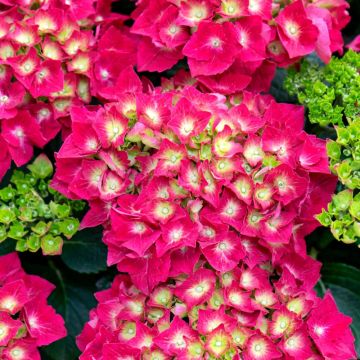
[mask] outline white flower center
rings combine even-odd
[[[280,323],[280,327],[281,329],[285,329],[286,327],[286,322],[285,321],[281,321]]]
[[[1,96],[0,97],[0,103],[6,103],[8,101],[9,97],[7,95],[3,95]]]
[[[103,79],[107,79],[109,76],[109,72],[107,70],[103,69],[104,70],[101,70],[100,74]]]
[[[195,290],[197,293],[202,293],[204,289],[203,286],[200,285],[196,287]]]

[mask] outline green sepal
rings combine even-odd
[[[7,230],[6,226],[2,225],[0,225],[0,243],[5,240],[6,240],[8,236],[7,235]]]
[[[36,223],[35,226],[32,226],[31,229],[34,233],[40,236],[40,237],[44,235],[48,232],[49,227],[48,223],[47,225],[44,221],[40,221]]]
[[[349,209],[351,215],[358,220],[360,220],[360,201],[353,201],[350,207],[350,211]]]
[[[18,240],[16,244],[16,248],[15,246],[16,251],[20,252],[24,252],[28,250],[27,242],[26,239],[20,239],[22,240]]]
[[[16,221],[16,215],[14,211],[8,207],[4,207],[0,208],[0,223],[8,225],[14,221],[15,219]]]
[[[0,190],[0,199],[5,202],[7,202],[11,200],[15,197],[16,193],[15,188],[14,190],[10,184],[9,186],[5,187],[4,188]]]
[[[79,225],[79,220],[76,218],[68,218],[59,223],[59,228],[61,233],[68,239],[70,239],[78,230],[80,223]]]
[[[330,225],[332,221],[330,214],[324,209],[322,209],[322,212],[320,214],[316,215],[316,219],[320,222],[320,224],[327,227],[330,226]]]
[[[10,227],[9,231],[8,232],[8,237],[9,237],[16,240],[22,240],[26,234],[27,232],[25,228],[22,223],[18,222],[14,222]]]
[[[29,251],[33,252],[37,252],[40,249],[41,245],[41,240],[39,236],[35,234],[31,234],[27,239],[27,244]]]
[[[332,159],[337,160],[339,160],[341,156],[341,147],[337,142],[330,140],[326,144],[328,156]]]
[[[59,236],[55,236],[55,237],[49,234],[42,237],[41,242],[41,247],[43,255],[57,255],[61,254],[62,250],[63,242],[62,238]]]
[[[335,207],[338,211],[346,211],[350,206],[352,202],[353,198],[353,192],[350,190],[344,190],[338,193],[339,194],[334,195],[332,200]]]

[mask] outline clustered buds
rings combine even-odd
[[[40,354],[37,347],[48,345],[66,336],[66,330],[64,325],[64,321],[47,302],[48,297],[55,287],[46,280],[34,275],[27,275],[22,268],[18,257],[16,253],[11,254],[0,257],[0,359],[5,360],[40,360]]]
[[[16,250],[22,252],[28,250],[32,252],[37,252],[41,247],[43,255],[53,255],[62,254],[63,238],[69,239],[77,232],[79,225],[79,220],[71,215],[80,213],[85,208],[85,203],[80,201],[72,201],[67,199],[54,190],[49,187],[49,179],[52,175],[53,171],[52,165],[48,158],[44,155],[39,155],[32,164],[28,165],[30,172],[26,172],[19,170],[15,170],[10,180],[10,185],[3,187],[0,191],[0,243],[7,239],[11,239],[16,242]]]
[[[188,276],[178,276],[156,286],[148,295],[135,288],[128,275],[117,275],[111,288],[95,294],[99,304],[90,314],[90,319],[77,339],[78,346],[83,352],[79,360],[111,360],[115,358],[139,360],[158,360],[234,359],[255,360],[294,359],[298,360],[321,359],[335,360],[356,358],[353,340],[349,326],[351,319],[339,312],[330,293],[320,300],[312,289],[319,277],[320,264],[310,257],[302,257],[293,253],[284,245],[276,255],[255,241],[249,241],[244,248],[244,258],[232,271],[218,272],[201,260]]]
[[[111,3],[90,1],[85,2],[49,1],[43,2],[31,1],[13,6],[11,1],[3,1],[0,13],[0,180],[9,168],[12,159],[19,168],[32,158],[34,146],[41,148],[56,136],[62,126],[66,131],[68,124],[68,111],[70,106],[90,102],[92,93],[98,93],[99,83],[97,79],[98,63],[103,62],[104,52],[99,50],[105,41],[107,57],[113,57],[120,53],[125,55],[120,46],[113,51],[105,39],[109,37],[107,29],[116,34],[120,32],[126,17],[110,13]]]
[[[288,90],[292,94],[298,94],[299,101],[309,107],[309,117],[312,122],[325,126],[331,124],[335,126],[336,140],[327,140],[327,153],[330,160],[330,168],[337,176],[343,187],[347,188],[334,196],[326,211],[324,208],[318,218],[322,225],[330,227],[335,238],[346,243],[356,243],[360,246],[360,202],[358,191],[360,183],[360,105],[358,101],[360,86],[360,54],[349,50],[342,59],[332,59],[330,63],[322,69],[315,64],[305,63],[299,73],[291,73],[286,81]]]
[[[183,1],[163,0],[159,1],[141,0],[131,17],[135,20],[130,32],[138,35],[137,67],[139,71],[155,71],[162,72],[173,67],[180,60],[186,58],[193,79],[206,89],[225,94],[232,94],[247,89],[253,91],[267,91],[277,66],[285,67],[296,62],[301,58],[315,51],[323,61],[328,62],[333,52],[342,52],[343,43],[341,32],[350,19],[346,9],[350,6],[345,0],[333,1],[321,1],[299,0],[295,1],[273,0],[193,0]]]
[[[330,199],[336,180],[329,171],[324,141],[303,132],[303,107],[277,103],[270,97],[245,92],[239,104],[231,105],[224,96],[217,94],[202,94],[191,86],[179,91],[161,92],[159,88],[149,93],[123,94],[117,103],[109,103],[99,108],[72,108],[72,133],[65,141],[57,156],[57,169],[52,186],[69,197],[88,200],[91,208],[82,223],[83,227],[105,224],[104,241],[109,247],[108,264],[117,264],[120,271],[128,272],[136,286],[146,294],[172,274],[178,274],[192,268],[202,254],[217,271],[231,271],[243,257],[243,243],[246,239],[259,238],[264,242],[278,245],[296,243],[300,252],[305,253],[304,236],[319,225],[313,217]]]

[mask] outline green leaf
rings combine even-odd
[[[16,241],[12,240],[14,239],[7,238],[6,240],[0,243],[0,256],[8,254],[14,251],[15,251]]]
[[[80,273],[97,273],[107,269],[106,261],[107,251],[105,246],[102,241],[102,227],[98,227],[94,229],[86,229],[79,232],[70,240],[65,240],[64,243],[61,258],[68,267]]]
[[[59,268],[53,261],[49,261],[49,265],[46,269],[41,271],[42,275],[46,270],[48,279],[56,285],[56,289],[49,298],[49,303],[63,316],[68,333],[67,337],[48,346],[42,349],[42,359],[55,360],[61,359],[72,360],[78,359],[80,354],[75,342],[75,337],[80,334],[86,321],[89,319],[89,311],[96,306],[96,301],[93,294],[96,289],[94,284],[94,280],[85,276],[78,278],[76,273],[69,272]]]
[[[341,263],[324,263],[322,270],[321,282],[319,282],[318,287],[324,287],[331,290],[340,311],[349,316],[353,319],[351,327],[356,340],[356,350],[359,355],[360,353],[360,270],[352,266]]]

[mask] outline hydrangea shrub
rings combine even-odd
[[[28,167],[29,172],[25,172],[20,170],[15,170],[12,175],[10,180],[10,184],[0,189],[0,242],[4,241],[9,238],[16,241],[16,250],[22,252],[28,250],[32,252],[36,252],[41,248],[43,255],[54,255],[61,254],[63,242],[63,238],[69,239],[77,232],[79,225],[79,219],[73,215],[79,215],[85,206],[84,202],[68,200],[57,192],[49,187],[49,182],[53,172],[53,166],[49,159],[44,155],[39,155]]]
[[[360,54],[349,50],[342,59],[333,58],[328,65],[321,67],[316,64],[308,62],[303,64],[300,72],[291,72],[286,82],[287,88],[292,95],[297,94],[299,101],[309,108],[309,120],[322,126],[333,126],[336,131],[336,140],[327,140],[327,151],[330,161],[330,168],[338,177],[343,189],[333,199],[326,210],[324,209],[318,217],[319,221],[325,226],[329,226],[335,238],[346,243],[355,243],[360,244],[360,205],[358,193],[360,186],[360,113],[359,95],[360,91]]]
[[[0,358],[6,360],[41,360],[38,348],[42,346],[48,345],[66,336],[66,331],[62,317],[56,313],[53,307],[47,304],[47,299],[55,287],[46,280],[34,275],[29,275],[22,269],[20,261],[16,252],[0,257]]]
[[[329,226],[337,239],[360,244],[359,151],[359,57],[349,50],[343,59],[330,60],[333,53],[343,56],[342,31],[349,21],[349,4],[344,0],[144,0],[130,1],[90,0],[0,1],[0,181],[14,161],[17,168],[29,163],[37,149],[51,143],[26,169],[14,169],[12,177],[6,176],[0,188],[0,360],[76,359],[87,360],[171,360],[274,360],[351,360],[355,358],[354,338],[360,338],[360,301],[358,269],[349,265],[326,263],[320,280],[320,262],[307,255],[305,237],[321,224]],[[304,107],[276,102],[267,92],[278,67],[293,69],[286,85],[308,110],[310,131],[322,128],[328,142],[304,131]],[[26,271],[42,274],[59,286],[48,300],[55,287],[42,278],[23,272],[17,253],[6,254],[15,243]],[[41,348],[65,337],[64,322],[47,301],[63,314],[69,336],[49,347]],[[352,33],[349,49],[358,50],[360,41]],[[62,254],[62,244],[82,228],[90,228],[69,241]],[[330,65],[321,67],[303,57],[316,60]],[[80,225],[86,200],[90,207]],[[55,176],[50,160],[56,158]],[[341,184],[331,201],[339,177]],[[323,257],[312,249],[311,255]],[[95,306],[94,293],[99,305],[88,313]],[[106,271],[106,265],[117,265]]]

